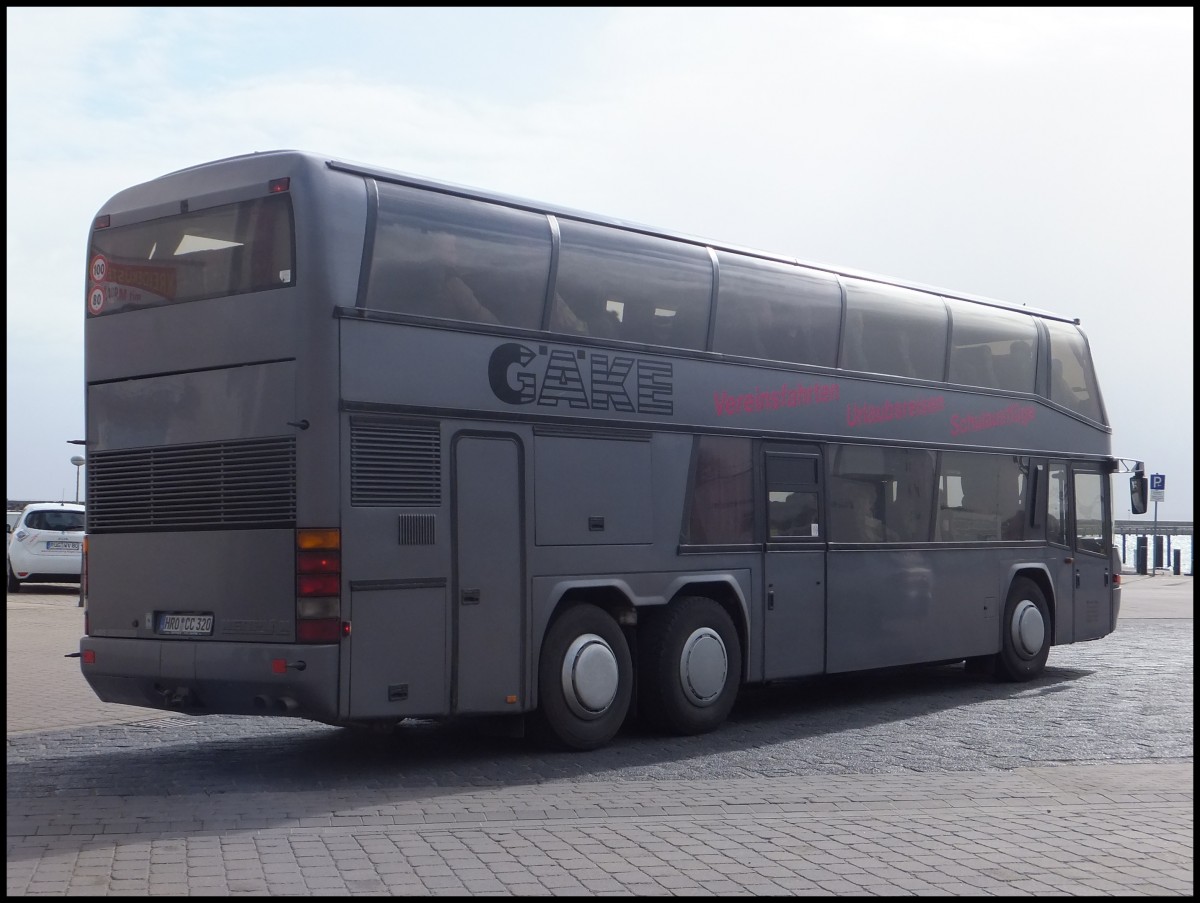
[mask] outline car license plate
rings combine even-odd
[[[163,613],[158,616],[157,632],[161,634],[196,636],[211,635],[213,626],[213,614],[169,614]]]
[[[81,551],[81,542],[77,541],[46,541],[46,547],[48,551]]]

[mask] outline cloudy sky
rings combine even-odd
[[[1015,302],[1078,317],[1091,340],[1114,433],[1114,452],[1168,476],[1160,520],[1193,518],[1193,10],[1189,8],[978,9],[556,8],[8,8],[7,487],[9,499],[73,498],[76,473],[68,440],[83,437],[84,270],[88,229],[94,212],[120,188],[208,159],[278,148],[304,149],[712,239]],[[1126,492],[1115,503],[1117,518],[1129,517]]]

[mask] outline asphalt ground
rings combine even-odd
[[[455,725],[416,723],[384,738],[288,719],[183,716],[98,702],[73,659],[83,622],[71,586],[25,586],[7,604],[7,890],[9,895],[841,895],[1116,895],[1193,896],[1192,578],[1126,576],[1121,624],[1110,638],[1053,649],[1046,675],[1023,686],[974,682],[952,667],[884,677],[813,681],[746,694],[723,729],[696,739],[627,735],[595,753],[546,754],[521,741]]]

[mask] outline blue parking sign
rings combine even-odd
[[[1158,502],[1164,501],[1165,491],[1165,475],[1161,474],[1152,474],[1149,482],[1151,501]]]

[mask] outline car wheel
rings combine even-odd
[[[707,597],[688,597],[674,602],[666,610],[655,613],[639,631],[639,720],[653,728],[664,728],[678,735],[694,735],[714,730],[724,722],[737,697],[741,680],[741,649],[733,621],[722,606]]]
[[[11,563],[9,563],[7,567],[7,591],[10,593],[19,593],[21,588],[21,584],[12,570]]]
[[[538,735],[546,745],[575,750],[590,750],[604,745],[618,732],[627,716],[632,696],[633,672],[631,655],[622,629],[607,612],[592,604],[578,604],[564,610],[552,623],[543,642],[538,671],[539,702],[536,721]]]
[[[1017,578],[1013,583],[1006,601],[1003,623],[1002,648],[996,659],[997,671],[1002,678],[1012,681],[1027,681],[1041,673],[1047,660],[1051,643],[1051,623],[1048,604],[1042,591],[1036,583],[1026,578]]]

